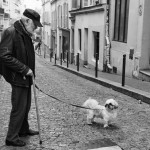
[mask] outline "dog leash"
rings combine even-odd
[[[93,109],[85,107],[78,105],[65,102],[49,94],[48,94],[42,90],[36,85],[38,84],[35,84],[35,86],[39,91],[52,98],[58,101],[66,104],[69,105],[79,108],[85,109],[96,110],[98,109]]]

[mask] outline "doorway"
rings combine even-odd
[[[88,65],[88,28],[85,28],[84,32],[85,30],[84,35],[84,65]]]
[[[96,52],[98,56],[98,61],[99,59],[99,32],[93,32],[94,34],[94,57],[96,60]]]
[[[67,37],[63,36],[63,37],[62,41],[63,39],[62,44],[62,58],[65,63],[67,60],[67,52],[69,52],[69,39]]]

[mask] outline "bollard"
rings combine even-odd
[[[56,64],[56,53],[55,55],[55,66]]]
[[[122,68],[123,66],[122,71],[122,86],[126,85],[125,84],[125,72],[126,60],[126,55],[124,53],[123,58],[123,64]]]
[[[79,71],[79,53],[77,53],[77,71]]]
[[[44,58],[46,58],[46,55],[44,51]]]
[[[69,56],[67,51],[67,69],[69,66]]]
[[[51,55],[51,51],[50,54],[50,63],[52,60]]]
[[[46,58],[46,50],[44,50],[44,58]]]
[[[50,62],[52,62],[52,56],[53,58],[52,53],[52,49],[50,47]]]
[[[62,54],[61,52],[60,61],[60,65],[62,65]]]
[[[95,70],[95,76],[97,79],[98,75],[98,54],[96,52],[96,57]]]

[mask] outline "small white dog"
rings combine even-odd
[[[99,103],[94,99],[89,98],[89,99],[84,102],[83,107],[90,108],[86,110],[87,116],[87,122],[88,124],[92,124],[93,121],[94,123],[94,118],[101,118],[104,125],[104,128],[109,126],[110,122],[116,118],[117,116],[117,112],[118,104],[114,99],[110,99],[106,100],[105,105],[106,106],[99,105]]]

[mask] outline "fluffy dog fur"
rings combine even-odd
[[[94,118],[101,118],[102,120],[103,125],[104,123],[104,128],[109,126],[110,122],[116,118],[117,116],[117,112],[118,104],[114,99],[110,99],[106,100],[105,105],[106,106],[99,105],[99,103],[94,99],[89,98],[89,99],[84,102],[83,107],[89,108],[91,109],[87,109],[86,112],[87,118],[87,122],[88,124],[92,124],[94,122]]]

